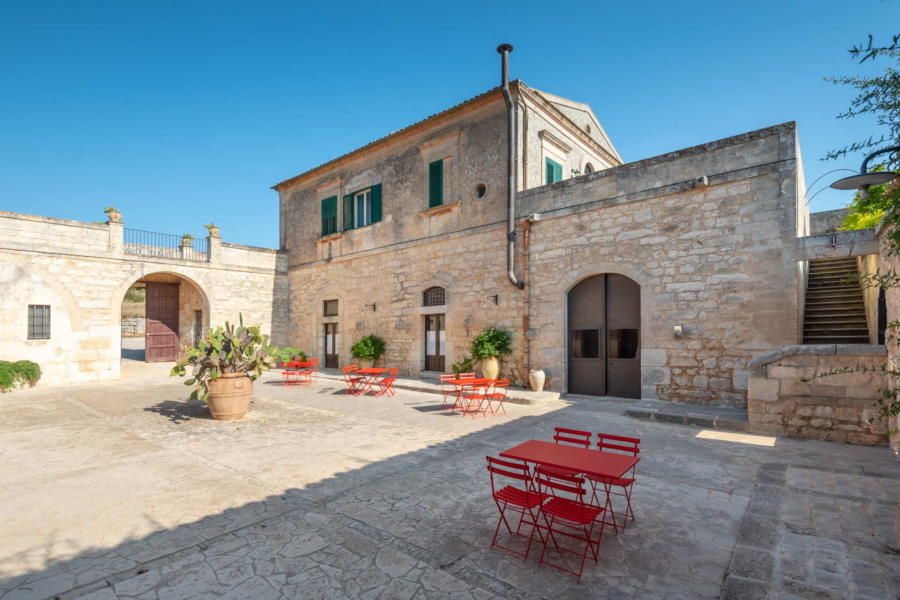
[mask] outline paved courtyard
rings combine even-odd
[[[900,597],[900,552],[891,532],[900,489],[900,467],[887,450],[781,438],[771,446],[733,441],[700,428],[631,419],[622,414],[628,402],[581,399],[511,406],[507,417],[471,420],[439,411],[439,396],[401,390],[393,399],[344,397],[336,381],[320,381],[308,388],[282,388],[271,373],[257,383],[253,410],[239,423],[209,421],[202,406],[183,402],[187,388],[151,369],[143,377],[116,383],[29,390],[0,396],[4,416],[0,427],[0,598],[180,599],[203,598],[484,598],[883,599]],[[581,581],[538,564],[536,552],[526,561],[488,547],[497,515],[489,494],[483,458],[531,438],[548,439],[555,425],[640,436],[643,450],[635,492],[636,520],[624,534],[604,536],[599,565],[589,564]]]

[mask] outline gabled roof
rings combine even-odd
[[[589,104],[578,102],[549,93],[532,87],[531,90],[541,95],[548,101],[555,105],[573,110],[584,112],[589,116],[595,127],[597,135],[591,135],[602,147],[619,160],[619,162],[623,162],[607,133]]]

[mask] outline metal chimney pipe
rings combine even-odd
[[[508,185],[507,212],[507,273],[509,281],[519,289],[523,289],[525,284],[515,275],[515,251],[516,245],[515,216],[516,174],[517,170],[516,159],[517,144],[516,127],[516,107],[511,95],[509,85],[509,54],[514,48],[509,44],[502,44],[497,47],[497,52],[501,54],[501,84],[503,96],[507,107],[508,125],[508,159],[507,163]]]

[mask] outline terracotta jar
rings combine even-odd
[[[207,403],[213,418],[217,420],[233,420],[243,417],[248,410],[253,391],[252,382],[246,373],[222,374],[218,380],[208,382],[208,392]]]
[[[481,369],[484,378],[491,379],[497,379],[499,374],[499,359],[496,357],[487,357],[482,359],[481,360]]]

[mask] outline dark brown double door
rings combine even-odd
[[[429,371],[444,372],[445,366],[445,314],[425,315],[425,370]]]
[[[179,340],[179,284],[147,282],[146,286],[145,307],[146,311],[145,362],[176,361],[178,356]]]
[[[641,393],[640,368],[640,285],[625,276],[614,274],[602,274],[585,279],[572,288],[568,295],[568,368],[570,393],[639,398]]]

